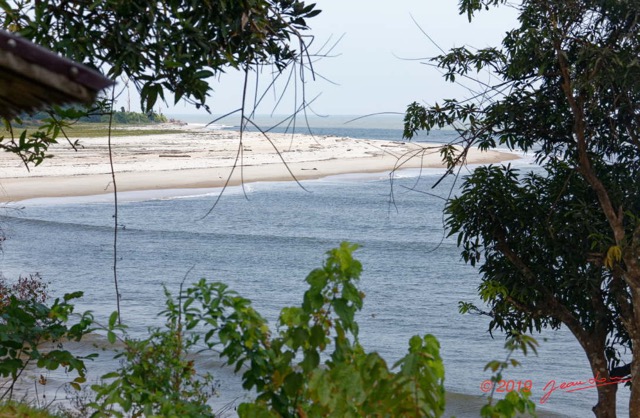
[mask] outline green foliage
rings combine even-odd
[[[476,12],[484,9],[489,10],[490,6],[494,6],[500,4],[506,3],[508,0],[459,0],[459,10],[460,14],[467,14],[470,22]]]
[[[309,289],[305,292],[302,306],[283,308],[279,321],[279,330],[273,336],[266,322],[251,306],[250,301],[241,297],[221,283],[207,283],[204,279],[181,293],[176,302],[167,292],[167,307],[163,314],[167,321],[164,329],[152,329],[150,338],[140,341],[124,339],[126,349],[120,356],[124,361],[122,369],[103,377],[108,381],[94,387],[98,396],[96,417],[121,413],[172,416],[201,416],[211,412],[204,402],[211,393],[208,389],[211,376],[198,376],[188,353],[199,344],[216,350],[236,372],[242,371],[243,388],[256,391],[256,401],[240,405],[238,412],[241,417],[270,416],[339,416],[350,417],[373,416],[413,416],[438,417],[444,412],[444,370],[437,340],[432,335],[411,337],[408,355],[397,362],[391,370],[377,353],[367,353],[357,340],[358,330],[355,314],[362,306],[364,295],[356,286],[363,266],[351,256],[357,246],[344,243],[338,248],[330,251],[324,266],[311,272],[307,278]],[[110,320],[109,331],[113,332],[117,327],[115,315]],[[113,333],[108,336],[113,340],[117,336]]]
[[[263,64],[272,64],[280,70],[299,54],[292,46],[291,39],[302,40],[299,33],[307,28],[306,20],[320,13],[313,4],[309,5],[297,0],[220,0],[201,2],[178,0],[147,1],[105,0],[90,2],[72,2],[57,0],[44,2],[5,1],[0,4],[4,12],[2,26],[69,58],[96,68],[104,68],[111,79],[126,76],[134,83],[141,96],[142,109],[146,111],[153,108],[158,99],[164,99],[164,90],[173,91],[176,104],[182,97],[192,99],[201,107],[211,89],[206,80],[224,71],[225,67],[243,68]]]
[[[125,336],[122,341],[125,347],[123,351],[116,355],[116,359],[120,359],[122,366],[117,370],[102,376],[103,382],[92,386],[96,396],[95,402],[88,405],[96,411],[91,416],[98,417],[126,416],[205,417],[214,415],[207,402],[214,393],[213,378],[209,373],[198,375],[192,356],[200,337],[196,334],[188,332],[190,324],[184,322],[188,306],[176,303],[165,288],[166,308],[161,314],[166,320],[164,328],[150,328],[149,337],[144,339],[135,339]],[[116,330],[124,331],[126,327],[117,325],[117,311],[110,318],[107,329],[107,338],[111,344],[115,343],[117,337]]]
[[[464,261],[474,265],[484,259],[479,267],[484,279],[479,289],[481,298],[490,305],[493,318],[490,329],[525,332],[538,331],[547,326],[557,328],[561,323],[559,308],[553,305],[554,300],[569,301],[573,310],[572,316],[588,332],[595,332],[598,326],[624,331],[615,314],[609,309],[616,304],[615,295],[601,285],[612,279],[611,272],[602,266],[593,264],[593,252],[605,252],[610,244],[608,239],[598,242],[594,240],[594,234],[608,226],[605,218],[598,213],[595,194],[579,176],[573,175],[571,169],[562,163],[548,166],[548,175],[529,174],[522,176],[513,167],[481,166],[463,182],[461,195],[447,203],[447,225],[452,234],[457,234]],[[619,341],[624,341],[627,335],[618,332]],[[569,196],[564,190],[573,190]]]
[[[57,414],[53,414],[48,410],[12,401],[7,402],[0,403],[0,418],[13,418],[17,417],[24,418],[59,418],[63,416]]]
[[[48,148],[57,143],[61,133],[72,148],[77,149],[78,141],[72,141],[67,134],[66,131],[81,118],[88,118],[96,115],[106,106],[105,102],[99,102],[94,108],[81,110],[73,108],[65,108],[56,106],[25,119],[17,118],[10,120],[3,119],[4,130],[10,134],[0,137],[0,150],[12,153],[18,156],[28,169],[31,164],[37,166],[52,156]],[[36,129],[24,129],[18,133],[17,128],[23,127],[26,123],[38,125]]]
[[[537,350],[538,344],[536,340],[529,336],[517,333],[510,336],[505,343],[505,348],[509,353],[504,361],[495,360],[488,363],[485,367],[485,371],[490,369],[494,374],[491,378],[493,384],[488,403],[484,405],[480,412],[481,417],[486,418],[510,418],[514,417],[518,414],[525,414],[535,417],[535,403],[529,399],[531,395],[531,386],[509,391],[505,398],[498,400],[494,405],[494,395],[497,387],[503,380],[503,372],[510,367],[517,367],[521,364],[512,357],[514,353],[519,351],[526,356],[530,351],[537,355]]]
[[[490,72],[496,83],[479,87],[487,93],[476,100],[449,99],[433,106],[409,105],[405,118],[405,137],[412,137],[418,131],[453,125],[460,135],[459,145],[464,149],[474,146],[484,149],[506,148],[532,152],[542,169],[535,174],[520,173],[509,166],[480,167],[463,181],[461,194],[448,202],[446,209],[448,230],[457,237],[465,262],[479,266],[482,277],[479,294],[489,306],[490,330],[525,332],[564,325],[570,329],[585,350],[593,371],[605,377],[620,361],[619,351],[630,352],[640,344],[640,326],[633,312],[640,309],[640,222],[640,153],[640,105],[640,3],[633,1],[565,0],[531,0],[518,5],[519,26],[506,33],[500,48],[457,48],[433,59],[449,81],[472,80],[480,70]],[[599,400],[595,410],[597,416],[615,416],[615,387],[599,386]],[[503,0],[460,0],[460,11],[471,19],[478,11],[502,4]],[[632,390],[631,415],[640,415],[640,380]],[[464,160],[464,151],[458,160],[445,151],[445,161],[450,167]],[[471,305],[462,305],[465,310],[475,310]]]
[[[113,112],[113,124],[143,124],[167,122],[166,116],[158,114],[154,112],[145,113],[131,112],[122,110]],[[111,114],[106,114],[95,120],[86,120],[89,122],[93,122],[108,123],[111,118]],[[81,119],[83,122],[85,119]]]
[[[50,307],[45,304],[46,294],[46,286],[42,285],[38,278],[33,277],[21,281],[15,286],[3,286],[2,302],[0,306],[0,377],[9,378],[0,399],[11,398],[16,384],[22,373],[29,365],[34,364],[40,369],[55,370],[62,367],[68,372],[74,372],[78,375],[70,384],[77,389],[85,380],[86,367],[84,361],[92,358],[96,355],[78,356],[63,348],[63,340],[78,341],[91,330],[93,319],[91,313],[85,312],[76,323],[68,324],[74,309],[70,301],[82,296],[81,292],[65,294],[62,300],[56,299]],[[55,348],[48,351],[43,351],[43,343],[53,344]]]
[[[240,345],[234,341],[227,341],[223,355],[229,354],[229,363],[238,365],[237,359],[251,358],[250,366],[243,376],[245,388],[256,388],[258,395],[254,403],[241,405],[239,409],[240,416],[255,416],[265,414],[283,416],[368,416],[375,415],[398,416],[440,416],[444,410],[444,371],[437,341],[431,336],[411,338],[408,354],[393,366],[398,372],[392,372],[378,353],[366,353],[358,341],[358,327],[353,317],[362,306],[363,294],[355,287],[362,267],[352,256],[355,246],[343,242],[340,248],[330,251],[324,266],[311,272],[306,279],[310,287],[305,293],[302,306],[283,309],[279,320],[280,328],[278,335],[266,339],[263,333],[262,344],[247,349],[247,344]],[[331,346],[334,351],[326,353]]]
[[[10,133],[9,138],[4,137],[0,137],[0,149],[18,155],[28,169],[29,163],[36,166],[42,163],[45,159],[51,157],[47,153],[49,146],[57,143],[56,136],[59,131],[52,127],[48,124],[37,131],[29,134],[25,130],[18,134],[14,132],[11,122],[4,119],[4,129]],[[17,123],[21,123],[21,119],[17,119]]]
[[[156,1],[104,0],[90,2],[0,0],[0,27],[19,34],[32,41],[76,61],[106,72],[111,79],[126,77],[136,87],[141,98],[141,107],[145,113],[151,111],[159,99],[165,101],[165,91],[173,93],[175,104],[182,99],[208,110],[206,100],[212,90],[207,80],[222,73],[228,68],[248,70],[269,64],[280,71],[296,60],[304,60],[307,46],[302,32],[308,29],[306,21],[321,12],[312,4],[308,5],[298,0],[226,0],[204,1],[168,0]],[[111,102],[103,99],[89,109],[47,109],[48,118],[36,132],[13,132],[12,121],[4,120],[9,136],[0,138],[0,149],[17,154],[28,168],[30,164],[39,165],[50,156],[49,147],[57,142],[60,132],[68,139],[64,131],[68,124],[81,118],[105,121],[104,115],[111,113]],[[147,123],[146,119],[124,112],[115,114],[118,123]],[[149,118],[155,121],[162,118],[150,113]]]
[[[509,418],[517,416],[519,414],[528,414],[525,416],[537,416],[535,413],[535,403],[529,399],[530,392],[524,391],[511,391],[504,398],[497,401],[495,405],[489,404],[486,405],[481,409],[480,414],[482,418]]]

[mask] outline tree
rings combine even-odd
[[[206,1],[164,0],[152,1],[106,0],[93,2],[60,0],[46,1],[0,0],[0,7],[4,13],[0,15],[1,27],[20,34],[24,37],[76,61],[105,72],[113,79],[124,76],[136,86],[140,94],[143,113],[151,112],[158,99],[165,100],[165,90],[173,93],[175,103],[184,100],[209,110],[206,100],[212,89],[207,80],[231,67],[245,71],[246,76],[258,67],[267,65],[274,66],[276,74],[296,61],[303,69],[311,67],[310,56],[302,31],[308,29],[306,21],[321,12],[299,0],[218,0]],[[16,153],[28,168],[31,163],[38,165],[51,156],[49,149],[61,132],[73,148],[79,143],[70,141],[64,130],[72,123],[93,113],[109,114],[109,122],[113,121],[114,90],[111,99],[103,99],[94,109],[52,108],[41,126],[34,132],[23,131],[15,135],[11,120],[4,120],[10,138],[0,137],[0,150]],[[117,237],[118,221],[117,186],[112,157],[110,158],[115,207],[114,222],[114,278],[118,311],[120,298],[117,282]],[[248,123],[242,109],[242,126]],[[111,140],[109,135],[108,145],[111,157]],[[296,41],[300,50],[294,48]]]
[[[294,62],[304,62],[309,55],[303,33],[308,27],[306,21],[321,12],[312,4],[308,5],[298,0],[224,0],[204,1],[168,0],[150,1],[106,0],[93,2],[58,0],[44,1],[0,1],[0,26],[76,61],[102,71],[114,80],[123,75],[132,81],[140,94],[142,112],[151,111],[158,99],[165,100],[165,91],[172,92],[176,103],[184,99],[198,107],[208,108],[206,101],[212,89],[207,79],[222,73],[229,67],[249,72],[263,65],[273,66],[277,73]],[[20,147],[12,146],[16,137],[12,132],[12,144],[0,143],[0,148],[20,154],[26,163],[42,163],[50,144],[54,143],[58,133],[69,124],[60,123],[60,119],[75,119],[86,116],[88,112],[54,111],[49,122],[44,124],[38,132],[25,135]],[[109,112],[110,100],[100,102],[93,112]],[[35,155],[31,151],[35,144],[42,152]]]
[[[205,79],[225,71],[226,67],[244,68],[271,63],[280,70],[305,51],[301,31],[307,29],[306,19],[318,14],[314,4],[307,5],[297,0],[219,0],[204,2],[177,0],[144,1],[108,0],[92,2],[55,0],[45,2],[13,1],[0,3],[4,13],[2,27],[16,32],[37,43],[76,61],[104,71],[113,79],[125,75],[131,79],[140,92],[143,111],[150,110],[158,98],[164,98],[163,90],[173,91],[176,104],[183,97],[202,107],[211,88]],[[292,41],[300,41],[301,51],[296,51],[292,46]]]
[[[475,50],[463,46],[433,59],[448,81],[473,80],[477,71],[488,70],[500,80],[495,85],[481,84],[483,92],[466,101],[451,99],[429,107],[415,103],[408,107],[405,119],[405,136],[412,137],[418,130],[455,125],[464,151],[473,145],[485,149],[504,147],[532,152],[541,170],[526,175],[508,166],[491,166],[477,169],[463,181],[461,192],[446,205],[446,225],[451,235],[457,235],[464,261],[478,266],[483,279],[478,293],[489,306],[490,329],[516,333],[566,326],[576,337],[588,358],[594,378],[600,380],[597,405],[592,409],[597,417],[616,417],[616,383],[631,374],[630,416],[640,416],[640,357],[632,350],[640,345],[640,161],[639,157],[640,89],[640,2],[611,0],[525,0],[517,6],[520,26],[506,33],[501,46]],[[472,19],[478,11],[508,3],[504,0],[460,0],[460,11]],[[455,172],[455,165],[464,162],[465,152],[459,153],[450,145],[442,149],[450,174]],[[620,365],[622,349],[633,354],[630,365]],[[462,311],[477,310],[472,304],[461,304]]]

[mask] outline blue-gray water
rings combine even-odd
[[[345,239],[363,246],[356,254],[365,266],[360,285],[366,294],[364,310],[358,316],[361,340],[366,349],[380,352],[390,364],[405,354],[409,337],[416,334],[433,333],[440,341],[446,368],[446,388],[452,392],[481,396],[480,384],[492,374],[483,370],[487,361],[506,358],[501,335],[492,340],[487,331],[487,318],[458,314],[458,300],[477,301],[478,273],[461,261],[453,238],[444,239],[442,213],[443,199],[405,189],[412,187],[446,196],[452,181],[444,181],[435,191],[430,188],[443,172],[439,169],[404,171],[391,185],[387,174],[347,175],[303,182],[306,192],[292,182],[246,184],[245,195],[240,187],[230,188],[210,216],[201,219],[211,206],[219,190],[121,194],[118,270],[123,314],[133,333],[141,336],[149,325],[160,323],[155,315],[164,307],[162,284],[175,291],[189,269],[188,283],[205,276],[208,280],[223,281],[252,301],[257,310],[273,324],[281,308],[301,303],[307,273],[322,263],[325,252]],[[116,308],[112,274],[113,205],[108,198],[43,199],[21,202],[22,210],[3,210],[0,225],[9,237],[3,246],[1,270],[7,278],[38,271],[50,284],[56,295],[82,289],[86,295],[78,305],[79,310],[91,309],[102,321]],[[542,388],[549,380],[566,381],[586,380],[591,376],[583,351],[568,332],[563,330],[538,336],[541,345],[538,357],[519,358],[525,366],[507,371],[505,379],[533,381],[533,399],[537,402],[543,394]],[[595,390],[565,394],[556,392],[540,411],[554,411],[573,417],[591,416],[590,408],[595,404]],[[239,393],[229,371],[215,367],[213,371],[222,381],[220,405]],[[399,138],[400,131],[377,132],[355,127],[350,136]],[[106,372],[115,362],[102,361],[94,365],[94,376]],[[625,414],[628,389],[619,390],[621,416]],[[445,141],[453,134],[444,132],[428,139]],[[349,129],[341,126],[340,135],[349,135]],[[527,160],[514,164],[530,169]]]

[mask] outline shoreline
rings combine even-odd
[[[175,189],[204,189],[266,181],[288,181],[317,179],[334,175],[356,173],[383,173],[406,168],[443,168],[438,144],[358,139],[348,137],[270,134],[268,140],[260,134],[245,132],[241,143],[238,132],[223,130],[215,131],[189,126],[189,132],[112,138],[114,166],[118,192]],[[108,150],[106,137],[80,138],[81,147],[77,151],[63,146],[52,150],[53,157],[28,171],[17,157],[8,153],[0,154],[0,202],[12,202],[36,198],[84,196],[113,193]],[[517,154],[495,151],[482,152],[472,148],[467,157],[467,164],[484,164],[518,159]],[[162,125],[163,130],[176,130],[175,126]]]
[[[474,418],[479,416],[481,408],[488,403],[488,399],[486,395],[472,395],[464,393],[455,392],[446,390],[446,407],[444,416],[454,416],[458,418]],[[536,402],[536,412],[539,416],[549,418],[568,418],[571,417],[558,411],[550,410]],[[495,400],[496,402],[504,397],[496,396]],[[520,417],[525,415],[516,415]]]

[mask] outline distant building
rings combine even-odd
[[[24,112],[33,112],[52,105],[60,105],[75,102],[89,104],[95,101],[98,92],[115,83],[92,69],[60,56],[17,35],[0,29],[0,117],[12,118]]]

